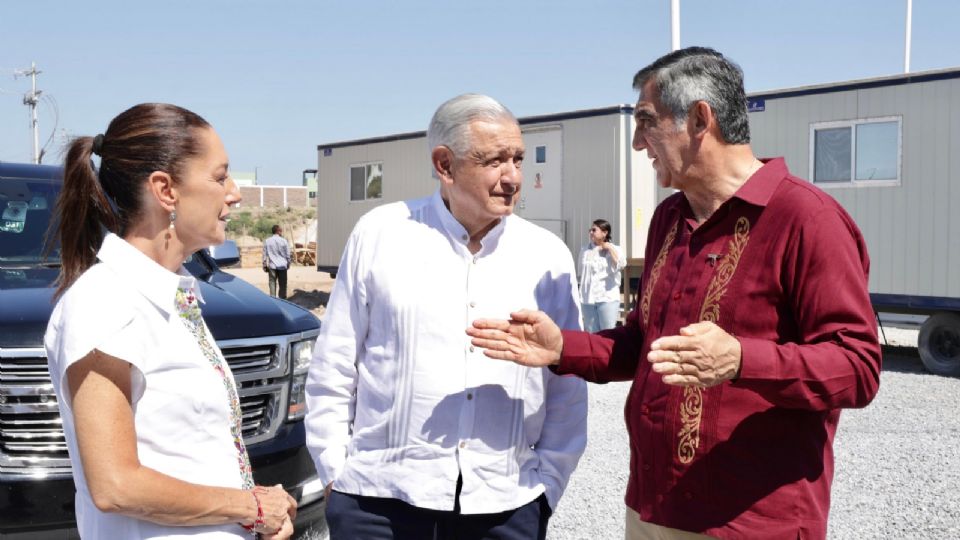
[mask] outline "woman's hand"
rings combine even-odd
[[[261,533],[260,536],[262,540],[286,540],[292,537],[294,530],[292,522],[292,519],[289,518],[284,520],[280,529],[273,533]]]
[[[289,526],[292,534],[292,520],[296,517],[297,503],[279,484],[271,487],[257,486],[252,490],[256,496],[263,514],[263,525],[256,528],[256,532],[273,535],[283,530],[285,524]]]
[[[619,265],[619,259],[617,251],[615,246],[611,242],[607,241],[601,244],[601,248],[610,258],[614,266]]]

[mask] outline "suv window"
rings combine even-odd
[[[6,178],[0,183],[0,239],[0,266],[32,265],[44,262],[44,254],[46,235],[60,188],[60,184],[57,180]],[[45,262],[52,264],[59,264],[59,249],[53,249]]]

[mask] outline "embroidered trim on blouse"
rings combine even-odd
[[[222,357],[211,344],[204,327],[199,306],[193,293],[182,288],[178,288],[175,298],[178,311],[182,321],[197,341],[203,353],[220,376],[227,395],[231,424],[230,429],[233,440],[238,453],[238,464],[243,482],[243,489],[252,489],[254,485],[252,469],[242,436],[242,412],[239,399],[233,379],[226,373]]]

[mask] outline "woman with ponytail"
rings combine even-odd
[[[217,133],[199,115],[169,104],[140,104],[115,117],[104,134],[74,139],[65,158],[63,189],[57,203],[56,235],[61,245],[62,268],[57,291],[58,300],[44,337],[50,372],[57,396],[75,480],[77,525],[82,538],[247,538],[260,533],[265,538],[290,538],[297,503],[279,486],[255,486],[242,434],[237,389],[229,369],[200,315],[200,293],[194,279],[181,265],[194,251],[223,242],[230,206],[241,199],[236,185],[229,175],[227,155]]]
[[[581,300],[584,326],[584,330],[591,333],[615,327],[619,315],[621,274],[626,262],[622,247],[613,244],[611,235],[612,229],[610,223],[602,218],[593,221],[588,233],[589,241],[582,247],[579,257],[579,269]]]

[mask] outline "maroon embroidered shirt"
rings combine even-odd
[[[866,287],[869,261],[864,241],[852,218],[830,197],[810,183],[790,175],[782,158],[768,161],[698,229],[684,194],[673,194],[658,207],[651,223],[638,305],[622,327],[594,334],[565,331],[563,357],[557,372],[575,374],[594,382],[634,380],[624,411],[631,444],[631,472],[625,501],[644,521],[724,538],[825,538],[833,464],[832,444],[841,408],[867,406],[878,390],[881,363],[876,324]],[[646,359],[650,344],[661,335],[677,335],[681,327],[703,320],[712,321],[738,338],[743,348],[740,378],[706,390],[665,385]]]

